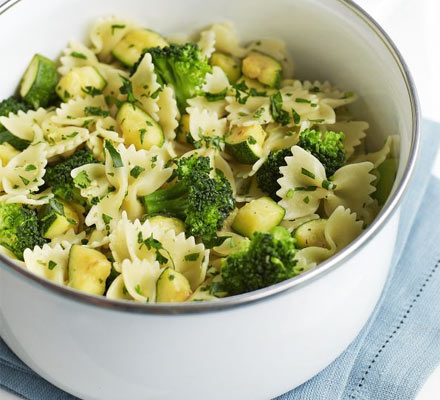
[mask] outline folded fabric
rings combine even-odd
[[[409,189],[402,204],[402,217],[400,223],[398,240],[393,259],[393,266],[385,289],[374,313],[358,337],[341,356],[317,376],[301,386],[277,398],[277,400],[336,400],[349,399],[364,400],[413,399],[418,390],[440,359],[440,296],[440,278],[439,249],[436,241],[440,234],[440,206],[438,200],[440,196],[440,182],[429,174],[440,140],[440,124],[424,121],[422,145],[418,164]],[[50,384],[24,365],[0,339],[0,386],[26,399],[33,400],[76,399]]]

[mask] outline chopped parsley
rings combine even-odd
[[[290,119],[289,113],[286,111],[282,109],[283,101],[281,93],[278,91],[277,93],[271,96],[270,97],[270,110],[273,118],[275,122],[277,122],[284,126],[288,124]]]
[[[117,29],[123,29],[127,26],[126,25],[118,24],[113,24],[111,27],[111,32],[113,36],[115,31]]]
[[[200,254],[201,253],[193,253],[185,255],[184,260],[187,261],[195,261],[199,258]]]
[[[305,196],[307,197],[304,197],[303,202],[304,200],[304,203],[308,204],[310,200],[309,196]]]
[[[294,193],[294,189],[289,189],[286,194],[286,198],[291,199],[293,197]]]
[[[325,189],[330,190],[334,190],[336,187],[337,186],[333,183],[327,180],[323,180],[322,183],[322,187]]]
[[[213,93],[205,92],[204,95],[208,102],[213,102],[222,100],[226,97],[227,93],[227,89],[225,87],[225,89],[217,93]]]
[[[121,157],[119,153],[111,143],[110,141],[106,140],[105,143],[105,148],[109,153],[112,159],[114,169],[115,168],[119,168],[124,166]]]
[[[84,54],[79,52],[74,51],[70,53],[70,57],[71,56],[75,58],[82,59],[86,60],[87,58],[88,57]]]
[[[36,170],[38,168],[35,165],[31,164],[30,164],[25,167],[25,171],[29,172],[30,171]]]
[[[98,116],[107,117],[110,115],[109,111],[105,110],[104,111],[101,107],[97,107],[90,106],[86,107],[85,107],[84,111],[86,116]]]
[[[140,295],[143,295],[143,292],[139,284],[138,283],[135,287],[135,291]]]
[[[296,97],[295,102],[300,103],[306,103],[310,104],[311,102],[310,100],[303,98],[297,98]]]
[[[133,178],[137,179],[141,173],[145,171],[145,168],[141,167],[136,165],[136,166],[131,169],[130,174]]]
[[[158,157],[159,156],[156,155],[152,156],[151,161],[151,167],[153,170],[156,166],[157,161],[158,159]]]
[[[49,260],[48,265],[49,270],[53,270],[56,267],[57,263],[52,260]]]
[[[171,274],[169,276],[168,274],[168,278],[171,282],[172,281],[175,279],[175,275]]]
[[[30,182],[29,180],[24,177],[20,175],[19,176],[22,181],[24,185],[28,185]]]
[[[297,125],[300,123],[300,115],[295,111],[296,110],[292,108],[292,115],[294,123]]]
[[[156,99],[159,95],[161,91],[162,93],[163,87],[160,87],[149,96],[153,99]]]
[[[105,214],[102,214],[102,219],[105,225],[108,226],[109,226],[110,223],[113,218],[112,217]]]
[[[93,97],[97,96],[102,94],[102,91],[99,89],[95,87],[91,86],[84,86],[86,87],[82,87],[81,90],[88,95],[92,96]]]
[[[132,86],[132,82],[127,78],[122,75],[118,74],[122,82],[122,85],[119,89],[120,93],[123,94],[127,95],[127,102],[133,103],[137,102],[137,100],[134,95]]]
[[[139,130],[140,136],[140,140],[141,144],[143,144],[145,135],[147,132],[148,131],[144,128],[142,128]]]
[[[156,259],[161,265],[166,264],[168,263],[169,259],[162,254],[161,255],[161,250],[165,251],[170,258],[174,268],[174,263],[170,254],[169,251],[164,248],[161,242],[154,238],[153,235],[145,239],[144,240],[141,232],[139,232],[137,242],[140,244],[139,249],[140,249],[145,245],[148,250],[154,249],[156,254]]]
[[[253,136],[249,136],[247,140],[248,143],[252,145],[257,143],[257,141]]]

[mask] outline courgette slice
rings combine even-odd
[[[266,133],[261,125],[255,124],[256,125],[244,126],[237,126],[232,129],[225,139],[225,150],[235,158],[239,162],[245,164],[252,164],[259,160],[263,154],[263,144],[266,137]]]
[[[72,228],[76,231],[78,230],[79,222],[79,217],[73,208],[69,205],[67,203],[56,200],[56,210],[50,203],[44,206],[40,212],[41,228],[42,237],[49,239],[53,239],[65,233]],[[62,214],[60,211],[62,207]]]
[[[223,70],[231,84],[237,82],[241,75],[241,64],[240,60],[232,56],[219,52],[214,52],[210,59],[210,65],[219,67]]]
[[[150,216],[147,218],[153,226],[163,231],[173,230],[177,235],[185,231],[185,227],[183,221],[177,218],[158,215],[154,216]]]
[[[327,248],[328,244],[325,238],[325,227],[328,219],[316,219],[311,221],[306,222],[297,227],[293,233],[293,237],[297,240],[297,245],[299,248],[312,247],[310,246]]]
[[[8,143],[4,143],[0,144],[0,157],[2,165],[3,166],[7,165],[11,159],[21,153]]]
[[[168,45],[168,42],[159,34],[153,31],[145,29],[129,31],[115,46],[112,51],[113,56],[128,67],[133,67],[136,62],[137,62],[144,51],[154,47],[164,47]]]
[[[149,114],[136,105],[129,103],[124,103],[120,108],[117,114],[116,119],[121,128],[124,139],[127,146],[133,144],[137,150],[145,149],[149,151],[151,147],[156,146],[160,147],[164,144],[165,138],[162,128]]]
[[[232,224],[233,229],[240,234],[250,238],[256,232],[269,232],[282,221],[285,214],[284,208],[277,204],[275,201],[268,197],[262,197],[252,201],[243,206],[238,212]]]
[[[184,302],[190,297],[192,293],[190,285],[186,277],[182,274],[167,266],[160,275],[156,285],[156,302]]]
[[[55,88],[58,81],[58,76],[55,63],[51,60],[39,54],[35,54],[25,72],[22,78],[20,88],[20,94],[22,98],[36,109],[40,107],[46,107],[55,97]]]
[[[283,69],[279,61],[268,55],[255,50],[249,53],[243,60],[242,65],[242,71],[244,75],[252,79],[256,79],[263,84],[273,88],[278,88],[280,85]]]
[[[106,288],[106,280],[110,274],[111,270],[111,263],[102,253],[96,250],[79,245],[72,245],[69,253],[68,268],[69,281],[68,285],[73,288],[90,294],[99,295],[103,295]]]
[[[372,195],[378,202],[379,205],[383,205],[388,198],[393,186],[396,177],[397,171],[397,163],[396,159],[386,159],[383,163],[379,165],[377,169],[379,176],[376,186],[376,191]]]
[[[65,102],[72,98],[80,97],[85,98],[88,94],[92,95],[100,94],[107,84],[107,82],[97,69],[92,66],[84,66],[82,67],[75,67],[62,77],[56,86],[56,91],[59,97]]]

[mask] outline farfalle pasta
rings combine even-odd
[[[19,93],[0,102],[0,251],[29,271],[55,283],[114,300],[149,303],[210,301],[263,288],[308,272],[350,244],[373,221],[390,194],[396,173],[398,136],[389,136],[381,148],[368,148],[369,123],[358,119],[349,106],[359,98],[352,88],[338,88],[328,81],[301,80],[295,75],[294,58],[280,39],[263,37],[244,43],[230,23],[217,23],[176,40],[134,22],[116,17],[101,18],[92,25],[88,43],[70,40],[56,62],[36,53],[20,82]]]

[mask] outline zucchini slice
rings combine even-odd
[[[48,203],[42,210],[40,215],[41,225],[41,232],[43,237],[49,239],[53,239],[65,233],[72,228],[77,231],[79,223],[79,217],[73,208],[66,203],[57,200],[57,204],[62,204],[64,216],[61,214]]]
[[[225,139],[225,150],[239,162],[245,164],[254,164],[263,154],[263,144],[266,137],[266,133],[261,125],[255,124],[256,125],[244,126],[235,126]]]
[[[249,53],[243,60],[242,65],[242,71],[244,75],[252,79],[256,79],[263,84],[273,88],[278,88],[281,81],[283,69],[279,61],[268,55],[255,50]]]
[[[2,165],[3,166],[7,165],[11,159],[21,153],[8,143],[4,142],[4,143],[0,144],[0,158]]]
[[[386,159],[383,163],[379,165],[377,169],[379,176],[376,186],[376,191],[372,195],[378,202],[379,205],[384,205],[391,191],[396,177],[397,171],[397,163],[396,159]]]
[[[144,29],[129,31],[115,46],[112,51],[112,55],[126,66],[131,67],[137,62],[144,51],[153,47],[164,47],[168,45],[168,42],[159,34],[153,31]]]
[[[221,68],[225,73],[228,79],[231,84],[237,82],[241,75],[241,64],[240,60],[232,56],[219,52],[214,52],[211,57],[210,62],[210,66],[217,66]]]
[[[184,302],[190,297],[192,293],[190,285],[186,277],[182,274],[167,266],[163,271],[159,277],[156,286],[156,302]]]
[[[240,234],[250,238],[256,232],[269,232],[282,221],[285,214],[284,208],[277,204],[275,201],[268,197],[262,197],[252,201],[243,206],[238,212],[232,224],[233,229]]]
[[[185,231],[185,227],[183,221],[177,218],[158,215],[152,216],[146,217],[154,227],[158,227],[159,229],[164,231],[173,230],[177,235]]]
[[[116,119],[121,128],[124,139],[127,146],[133,144],[137,150],[145,149],[149,151],[151,147],[156,146],[161,147],[164,143],[165,139],[163,131],[160,125],[146,112],[136,105],[129,103],[124,103],[120,108],[117,114]]]
[[[68,268],[69,281],[68,285],[73,288],[90,294],[99,295],[103,295],[106,288],[106,281],[111,271],[111,262],[99,251],[79,245],[72,245],[69,253]]]
[[[55,88],[58,81],[58,76],[55,63],[51,60],[39,54],[35,54],[25,72],[22,78],[20,88],[20,96],[28,103],[36,109],[40,107],[46,107],[55,97]]]
[[[299,248],[312,247],[310,246],[328,248],[328,244],[325,238],[325,227],[328,219],[316,219],[304,223],[295,229],[293,236],[297,241],[297,245]]]
[[[65,102],[72,98],[80,97],[85,98],[87,94],[93,95],[101,93],[106,86],[107,82],[97,69],[92,66],[85,66],[74,68],[61,78],[56,87],[56,91],[59,97]]]

